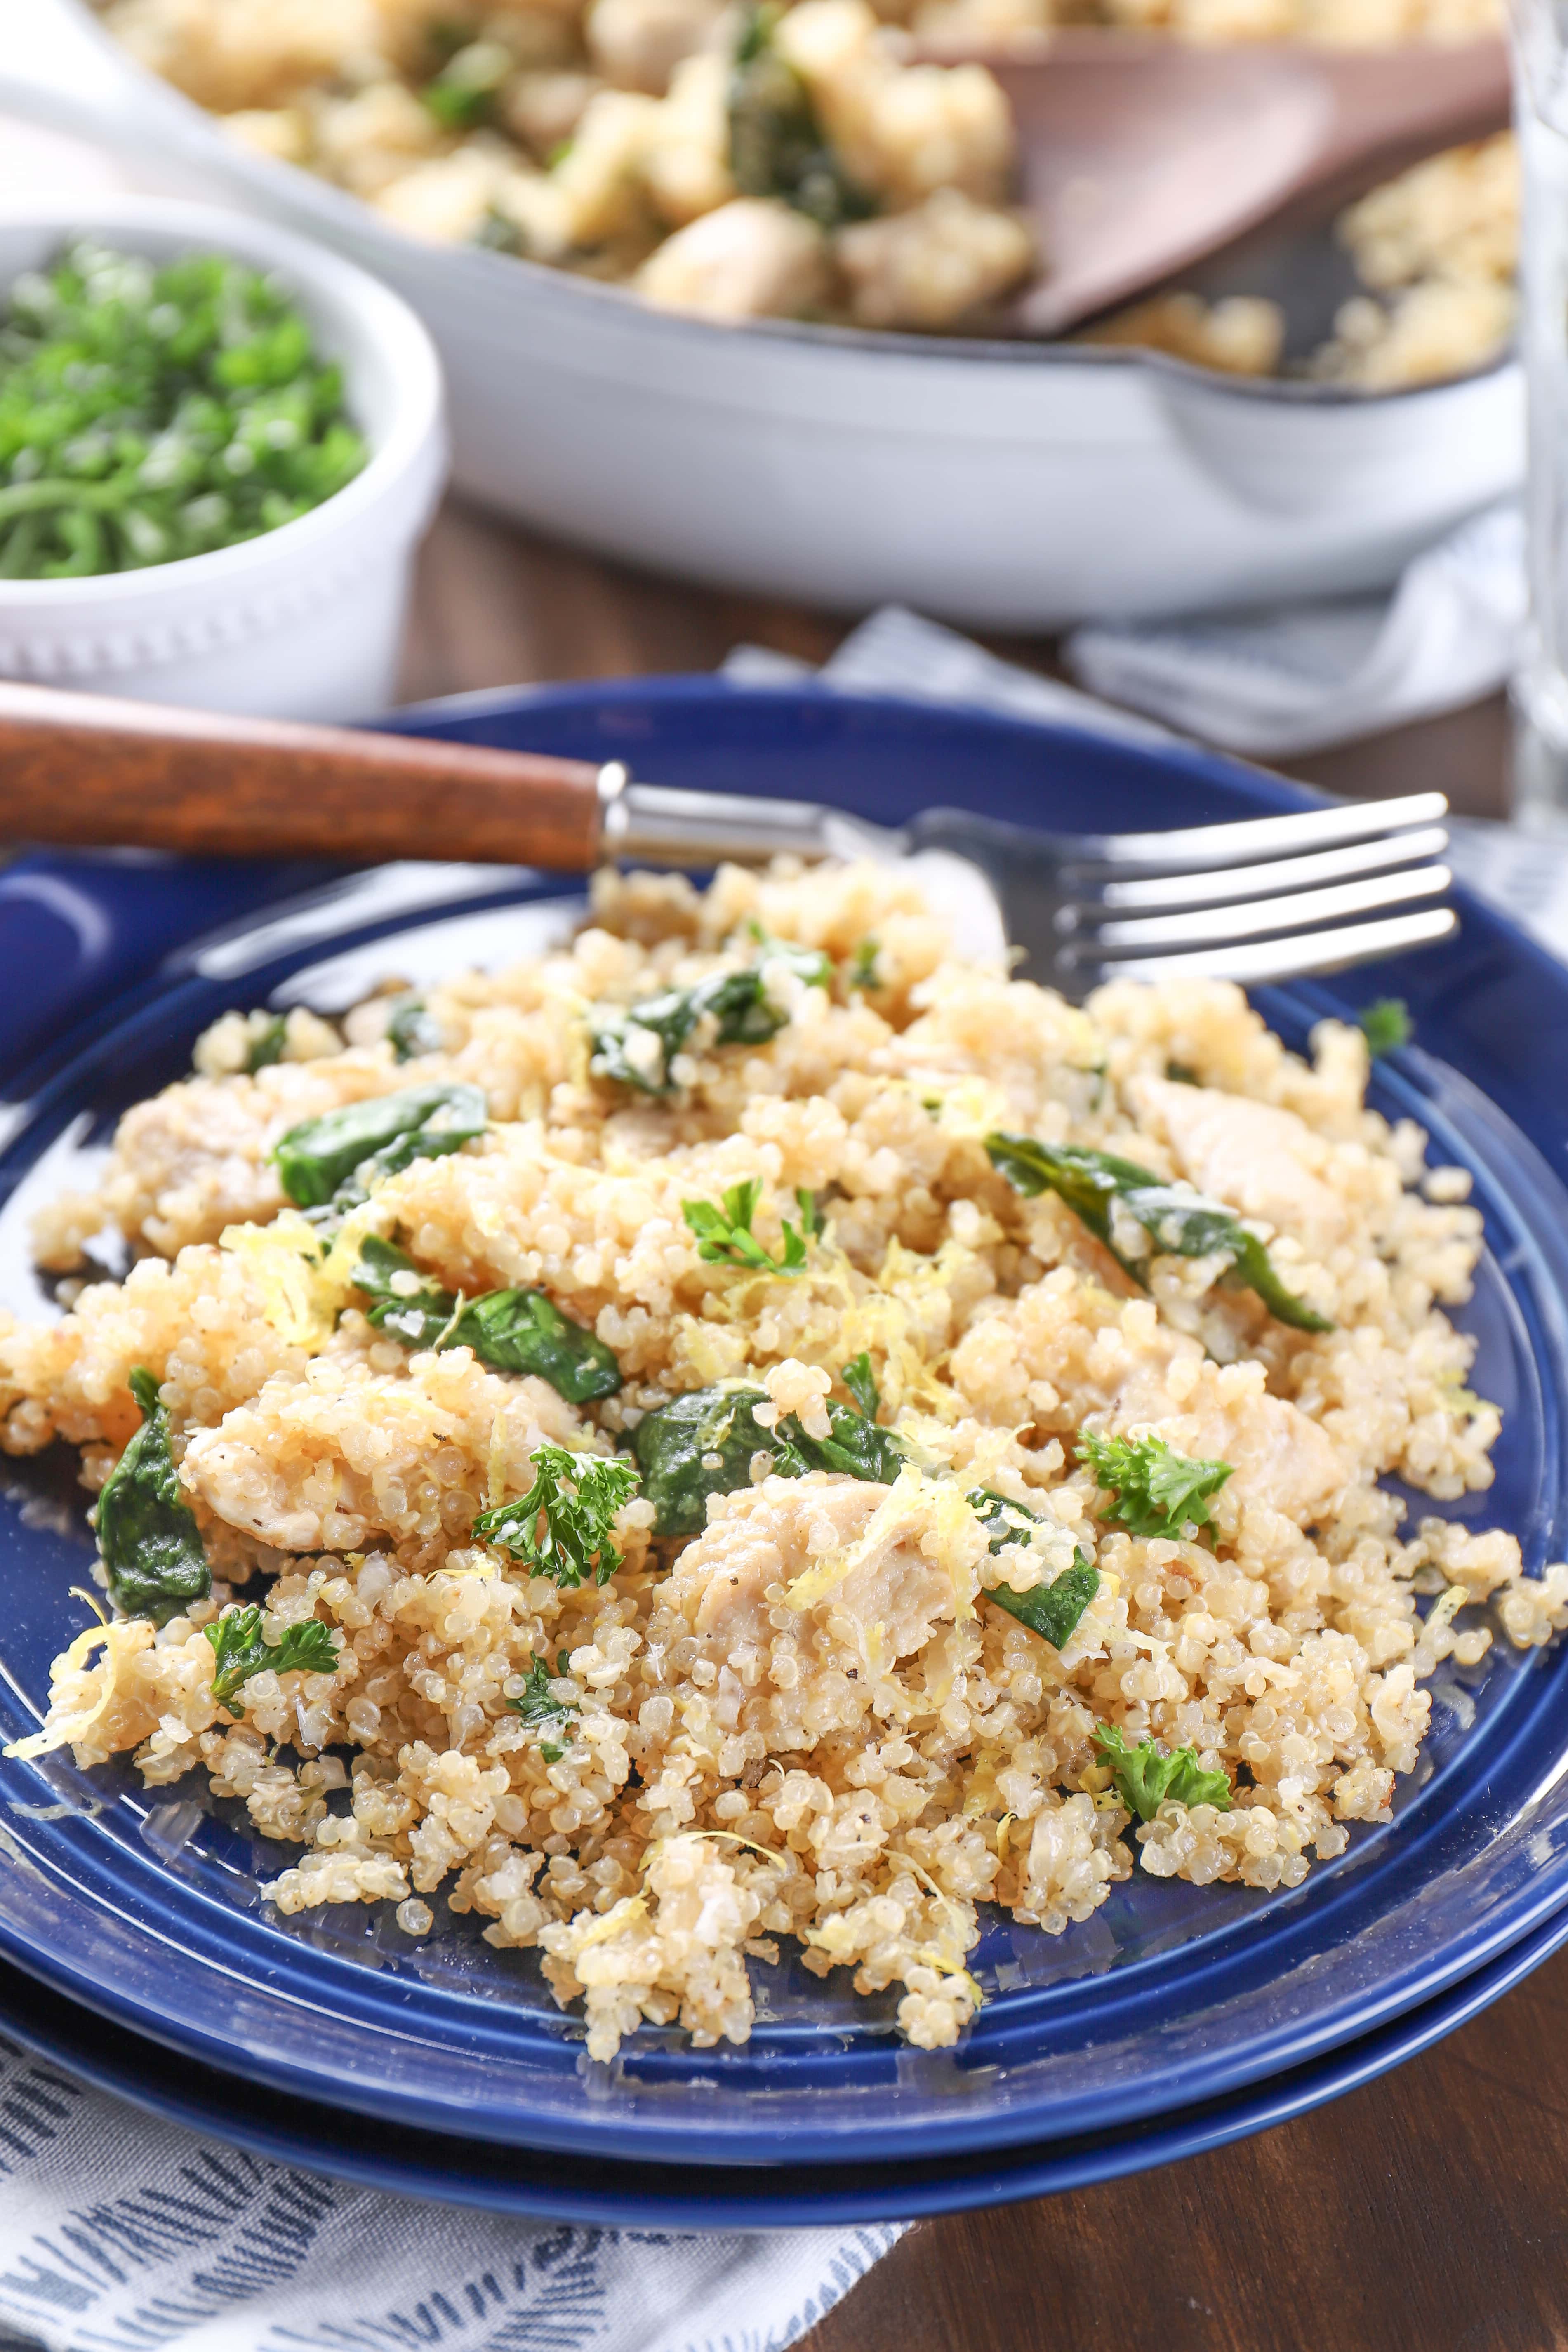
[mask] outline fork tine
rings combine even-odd
[[[1273,933],[1294,932],[1444,893],[1453,879],[1447,866],[1435,866],[1381,877],[1373,877],[1324,889],[1293,893],[1228,907],[1108,921],[1075,934],[1085,959],[1118,950],[1231,944]]]
[[[1229,869],[1106,882],[1096,896],[1086,897],[1079,908],[1064,908],[1058,927],[1073,929],[1106,912],[1175,911],[1201,906],[1270,898],[1281,892],[1339,883],[1361,875],[1442,857],[1449,838],[1442,826],[1432,826],[1383,839],[1346,845],[1313,855]]]
[[[1353,841],[1375,838],[1402,828],[1436,823],[1447,814],[1446,796],[1433,793],[1384,802],[1345,804],[1275,818],[1241,821],[1168,832],[1107,835],[1084,843],[1070,862],[1073,874],[1096,866],[1187,872],[1301,853]]]
[[[1458,927],[1453,909],[1446,908],[1247,947],[1127,960],[1107,959],[1099,968],[1100,981],[1130,978],[1149,981],[1183,977],[1225,978],[1247,986],[1345,969],[1356,964],[1401,953],[1449,937]]]

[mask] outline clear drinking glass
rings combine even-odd
[[[1515,685],[1515,814],[1530,824],[1568,824],[1568,0],[1511,0],[1519,134],[1523,184],[1520,335],[1529,391],[1529,458],[1526,504],[1531,610],[1526,646]]]

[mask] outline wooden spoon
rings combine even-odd
[[[1024,203],[1039,225],[1046,269],[1009,310],[1006,324],[1023,334],[1054,335],[1161,282],[1283,209],[1313,195],[1344,201],[1420,156],[1506,128],[1511,108],[1506,45],[1500,38],[1358,51],[1279,45],[1218,47],[1068,28],[1030,51],[984,53],[984,61],[1008,94],[1017,128]],[[952,61],[960,51],[926,46],[922,54]]]

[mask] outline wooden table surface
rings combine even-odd
[[[1314,2114],[1211,2155],[1078,2193],[920,2224],[801,2345],[806,2352],[1568,2352],[1568,1951],[1473,2022],[1401,2070]],[[742,640],[821,660],[850,624],[782,604],[680,588],[542,542],[485,517],[448,508],[424,551],[403,683],[409,698],[525,680],[710,668]],[[1468,814],[1497,816],[1505,810],[1506,725],[1500,698],[1289,767],[1331,789],[1369,795],[1436,787]],[[1010,657],[1049,669],[1047,644],[989,640]]]

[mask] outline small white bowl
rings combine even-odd
[[[330,720],[367,716],[392,700],[414,553],[444,484],[447,456],[440,367],[429,336],[408,305],[362,269],[269,223],[204,205],[152,198],[91,195],[79,205],[6,203],[0,214],[0,302],[19,273],[46,264],[77,234],[159,262],[186,252],[216,251],[280,277],[312,328],[321,355],[342,365],[347,409],[372,452],[362,473],[318,509],[256,540],[143,570],[64,581],[0,580],[0,677],[249,715]]]

